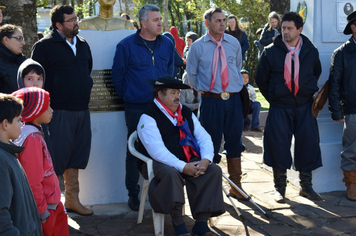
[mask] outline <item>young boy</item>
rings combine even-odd
[[[35,199],[42,223],[43,235],[46,236],[56,235],[61,236],[67,236],[69,233],[67,218],[63,205],[60,201],[61,194],[58,179],[54,171],[51,157],[49,153],[41,131],[41,125],[51,122],[53,111],[49,105],[50,98],[48,92],[42,89],[34,87],[30,87],[17,90],[12,95],[23,100],[24,108],[22,112],[22,120],[25,124],[18,139],[14,140],[17,145],[25,147],[24,151],[17,156],[22,165],[26,173],[28,179]]]
[[[15,156],[25,148],[14,145],[11,140],[17,139],[21,131],[23,125],[21,119],[22,101],[10,95],[0,94],[0,178],[1,182],[0,187],[0,235],[42,235],[40,219],[32,193],[25,174],[16,157]]]
[[[253,86],[249,84],[248,85],[249,79],[249,73],[247,70],[243,69],[240,71],[242,76],[244,79],[244,87],[245,85],[248,91],[249,95],[249,97],[251,102],[249,112],[249,114],[252,114],[252,123],[248,116],[244,121],[244,131],[248,131],[251,124],[251,131],[261,132],[264,131],[260,128],[259,123],[259,117],[261,106],[260,102],[256,101],[256,93]]]
[[[33,60],[29,58],[24,61],[20,66],[18,70],[17,77],[18,88],[31,87],[33,87],[44,88],[45,76],[45,72],[42,66],[38,62]],[[47,146],[47,148],[53,160],[54,154],[52,144],[50,138],[50,134],[48,128],[48,124],[42,124],[41,126],[43,135]]]

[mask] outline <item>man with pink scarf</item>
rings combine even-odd
[[[222,138],[224,138],[224,147],[226,154],[229,177],[235,184],[241,188],[241,154],[245,149],[241,138],[243,126],[243,107],[241,97],[244,81],[240,72],[242,65],[242,52],[240,44],[236,38],[228,34],[224,33],[226,21],[225,16],[220,8],[213,7],[207,10],[204,15],[205,24],[209,31],[191,45],[187,59],[187,77],[190,85],[201,93],[200,118],[200,122],[212,138],[214,149],[214,162],[219,164],[221,157],[219,153]],[[230,195],[235,198],[246,200],[236,189],[230,188]],[[245,88],[246,100],[249,100],[247,91]]]
[[[286,169],[290,169],[293,163],[293,168],[299,172],[301,189],[299,195],[307,198],[311,200],[322,200],[319,194],[314,191],[312,187],[312,171],[322,166],[321,155],[319,144],[319,133],[316,119],[313,115],[311,109],[314,94],[318,91],[318,87],[317,82],[321,73],[321,65],[318,50],[307,37],[301,34],[303,27],[303,19],[297,12],[288,12],[282,18],[282,34],[276,37],[275,41],[271,45],[267,46],[261,56],[257,69],[255,80],[262,94],[270,104],[270,108],[264,132],[264,152],[263,156],[265,164],[273,168],[275,192],[274,198],[276,202],[281,203],[285,202],[286,176]],[[292,164],[292,155],[290,150],[293,135],[294,137],[294,161]]]

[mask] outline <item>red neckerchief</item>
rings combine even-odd
[[[179,106],[176,112],[177,112],[178,115],[175,115],[157,96],[156,99],[163,107],[168,113],[171,116],[177,119],[177,125],[182,125],[184,122],[183,115],[182,117],[181,110],[181,105],[179,105]],[[195,150],[189,145],[182,145],[183,150],[188,164],[189,162],[191,157],[191,153],[192,153],[196,156],[199,157],[199,156]],[[182,140],[188,134],[184,133],[181,129],[179,129],[180,135],[180,140]],[[190,133],[190,130],[189,131]]]

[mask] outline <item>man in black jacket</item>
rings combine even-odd
[[[333,120],[337,122],[344,123],[344,127],[342,141],[343,149],[341,153],[341,169],[343,170],[344,176],[343,180],[347,188],[347,197],[349,200],[356,201],[356,134],[356,101],[355,97],[356,91],[356,40],[356,11],[347,16],[348,23],[344,30],[344,35],[352,34],[351,38],[341,46],[335,50],[331,58],[331,63],[329,81],[329,108]]]
[[[264,163],[273,168],[275,187],[275,200],[280,203],[284,202],[286,183],[286,169],[290,168],[292,164],[291,147],[292,136],[294,136],[294,168],[300,172],[300,182],[301,188],[300,195],[312,200],[321,200],[321,197],[312,189],[312,171],[322,166],[321,159],[321,153],[319,145],[319,134],[317,122],[312,113],[311,109],[314,93],[318,91],[317,81],[321,73],[321,66],[318,51],[308,38],[301,34],[303,27],[303,20],[299,14],[295,12],[285,13],[282,19],[282,34],[275,39],[274,43],[266,47],[259,61],[256,76],[256,82],[262,94],[270,104],[270,109],[265,128],[264,137]]]
[[[51,96],[51,106],[54,111],[54,115],[49,127],[54,154],[52,158],[56,174],[64,176],[65,182],[65,206],[68,211],[73,211],[83,215],[91,215],[93,211],[83,206],[79,201],[78,194],[79,194],[78,169],[85,169],[87,165],[90,153],[91,141],[90,115],[88,106],[90,99],[90,95],[93,82],[90,76],[92,68],[92,58],[91,51],[87,42],[82,37],[77,36],[79,27],[74,9],[70,6],[61,6],[57,5],[51,11],[51,24],[52,31],[46,36],[34,45],[32,51],[32,59],[39,62],[45,70],[46,74],[46,79],[44,89],[50,92]]]

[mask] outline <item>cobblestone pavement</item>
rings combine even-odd
[[[225,196],[226,212],[222,215],[213,219],[214,225],[211,230],[220,235],[249,235],[253,236],[266,235],[270,236],[289,235],[343,235],[356,235],[356,203],[346,199],[345,191],[325,193],[320,194],[325,201],[315,202],[299,196],[299,189],[289,183],[286,192],[287,201],[283,204],[276,203],[273,199],[274,188],[272,174],[262,163],[262,133],[248,131],[243,133],[243,141],[246,146],[242,161],[243,172],[242,187],[267,214],[268,218],[251,202],[233,200],[242,215],[243,223],[233,208],[229,200]],[[84,217],[69,212],[70,235],[137,235],[154,235],[152,216],[149,204],[147,203],[142,224],[136,224],[137,212],[130,211],[126,203],[99,206],[92,206],[95,215]],[[174,235],[172,224],[169,216],[165,217],[165,235]],[[186,210],[185,220],[189,230],[193,227],[194,222],[190,214],[189,206],[185,204]],[[226,174],[226,160],[224,157],[220,165]],[[224,180],[223,185],[228,189],[228,182]]]

